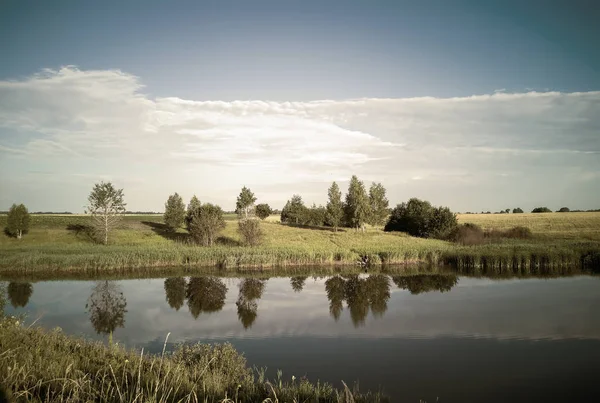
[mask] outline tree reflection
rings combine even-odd
[[[190,312],[195,320],[202,312],[207,313],[217,312],[222,309],[225,303],[227,288],[223,281],[219,278],[211,276],[204,276],[202,277],[192,277],[187,285],[187,289],[186,293],[187,301]]]
[[[290,280],[291,285],[294,292],[300,292],[303,290],[307,277],[305,276],[295,276],[297,277],[292,277]]]
[[[330,304],[330,314],[337,322],[343,309],[343,301],[346,301],[350,314],[351,319],[355,327],[363,326],[370,309],[375,317],[381,317],[387,309],[387,303],[390,297],[390,282],[389,277],[382,275],[371,275],[366,278],[362,278],[358,275],[352,275],[345,278],[337,275],[326,280],[325,287]]]
[[[90,315],[90,320],[95,330],[99,334],[105,334],[109,335],[109,342],[112,343],[112,334],[115,329],[119,327],[124,327],[127,302],[118,283],[114,281],[98,281],[93,288],[86,307]]]
[[[266,280],[251,278],[244,278],[239,285],[239,296],[236,304],[238,317],[245,329],[250,328],[256,319],[258,306],[256,301],[261,298],[265,288]]]
[[[31,296],[33,292],[33,287],[31,283],[23,282],[10,282],[7,289],[8,298],[14,308],[25,307],[28,303]]]
[[[409,290],[411,294],[417,294],[434,291],[445,292],[449,291],[458,283],[458,277],[455,275],[441,275],[437,274],[435,275],[424,275],[402,276],[394,276],[392,279],[398,288]]]
[[[327,294],[328,300],[330,301],[330,305],[329,309],[331,315],[337,322],[339,318],[343,309],[343,302],[345,298],[345,280],[338,275],[330,278],[325,281],[325,287]]]
[[[182,307],[185,301],[186,295],[186,282],[185,278],[181,277],[175,278],[169,278],[165,279],[164,283],[164,287],[166,296],[166,300],[171,308],[175,309],[177,311]]]

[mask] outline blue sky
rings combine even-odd
[[[528,209],[540,203],[552,207],[597,208],[600,197],[600,46],[600,9],[591,1],[294,1],[144,2],[2,1],[0,7],[0,204],[24,201],[34,210],[81,210],[94,181],[107,178],[124,189],[131,208],[160,210],[168,194],[174,191],[232,208],[239,188],[250,184],[261,200],[279,208],[293,193],[301,193],[307,202],[325,203],[327,183],[357,174],[367,182],[383,181],[393,204],[416,195],[458,210],[492,210],[519,206]]]

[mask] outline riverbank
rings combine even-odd
[[[485,228],[502,230],[515,225],[522,225],[532,229],[532,239],[497,239],[480,245],[462,246],[445,241],[417,238],[399,233],[387,233],[371,228],[365,233],[345,229],[335,232],[328,228],[293,227],[270,221],[263,223],[265,238],[262,246],[253,248],[241,246],[235,221],[229,221],[214,247],[202,247],[189,244],[186,231],[182,229],[175,233],[168,232],[162,223],[162,216],[126,216],[119,227],[112,235],[109,245],[100,245],[93,242],[87,231],[88,217],[75,215],[71,216],[32,215],[31,231],[22,239],[18,240],[4,236],[0,237],[0,273],[5,275],[43,271],[62,273],[73,271],[95,273],[150,268],[186,267],[190,270],[201,267],[215,268],[225,272],[252,269],[266,270],[277,268],[328,266],[356,266],[361,261],[373,266],[406,265],[420,263],[431,265],[449,265],[458,268],[495,268],[499,270],[522,270],[533,272],[550,268],[576,265],[588,270],[597,270],[600,250],[600,213],[551,213],[547,214],[459,215],[459,222],[475,222]],[[3,226],[4,215],[0,220]]]
[[[29,401],[62,402],[68,401],[143,402],[149,401],[164,402],[220,402],[279,401],[360,402],[383,402],[388,401],[383,395],[376,393],[361,394],[358,390],[340,390],[327,383],[310,383],[304,378],[296,379],[290,375],[269,381],[265,377],[265,370],[253,370],[247,367],[246,359],[229,344],[211,345],[201,344],[179,347],[173,354],[149,355],[141,352],[67,336],[58,329],[47,331],[37,327],[26,327],[15,318],[0,319],[0,372],[1,385],[10,397],[8,401]]]

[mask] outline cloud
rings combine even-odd
[[[231,102],[186,100],[174,97],[153,98],[146,95],[140,78],[118,70],[80,70],[71,65],[56,70],[47,69],[26,79],[0,82],[0,154],[4,160],[11,156],[21,164],[44,164],[38,169],[56,171],[55,166],[62,164],[65,176],[69,167],[91,176],[109,175],[117,180],[145,176],[155,182],[152,192],[179,190],[181,194],[196,193],[198,189],[212,189],[214,200],[221,202],[232,198],[228,193],[244,184],[271,189],[263,194],[279,203],[307,183],[323,183],[314,188],[314,195],[323,194],[317,202],[325,202],[323,188],[331,181],[357,174],[366,181],[377,180],[398,190],[389,189],[396,196],[405,198],[401,186],[422,186],[411,190],[427,194],[438,184],[443,187],[451,183],[465,186],[481,184],[493,177],[512,177],[510,170],[525,172],[532,179],[549,167],[561,165],[566,175],[585,172],[586,178],[593,178],[600,169],[600,92],[544,92],[508,93],[502,89],[490,94],[451,98],[435,98],[323,100],[308,102],[237,101]],[[163,200],[152,200],[152,205],[159,209]],[[147,197],[140,196],[138,200],[149,204]],[[527,187],[525,182],[512,185]]]

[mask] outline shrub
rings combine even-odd
[[[396,206],[393,210],[389,220],[383,231],[397,231],[406,232],[411,235],[426,238],[434,237],[437,238],[445,238],[452,232],[457,225],[456,215],[450,211],[447,207],[434,207],[427,201],[412,198],[406,203],[402,203]]]
[[[263,241],[264,234],[261,228],[260,221],[255,219],[243,219],[238,222],[238,231],[241,237],[243,243],[249,246],[257,246]]]
[[[268,216],[272,214],[272,210],[268,204],[264,203],[256,205],[255,210],[257,216],[262,220],[266,219]]]
[[[188,231],[196,243],[206,246],[211,246],[214,242],[220,232],[225,228],[226,224],[223,215],[222,209],[218,206],[208,203],[207,202],[189,213],[188,217],[186,217],[186,222]]]
[[[21,239],[23,234],[27,233],[29,226],[30,216],[26,207],[22,204],[17,205],[13,204],[8,212],[7,221],[6,233],[11,236]]]
[[[532,213],[546,213],[551,212],[553,211],[546,207],[537,207],[532,210]]]
[[[532,237],[532,232],[529,228],[521,226],[517,226],[510,229],[509,229],[505,232],[505,236],[506,238],[527,239]]]
[[[514,213],[512,214],[524,213],[524,211],[522,209],[518,207],[519,208],[514,208],[512,212]]]
[[[483,243],[485,238],[483,229],[477,225],[471,223],[467,223],[457,226],[450,234],[447,240],[457,243],[465,245],[477,245]]]
[[[567,207],[562,207],[557,211],[560,212],[570,212],[570,209]]]

